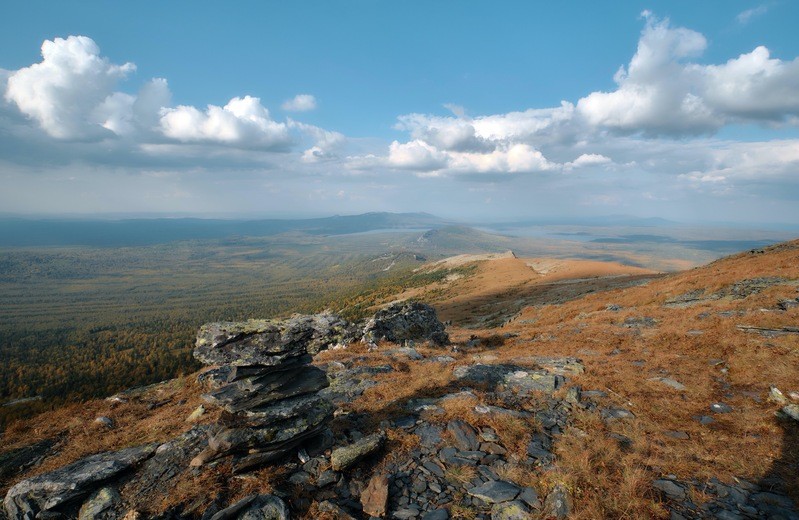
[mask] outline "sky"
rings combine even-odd
[[[370,0],[195,2],[13,1],[0,6],[0,213],[38,215],[315,216],[373,211],[424,212],[470,222],[619,215],[665,218],[682,222],[799,223],[799,37],[799,1],[620,2],[398,1]]]

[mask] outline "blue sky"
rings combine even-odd
[[[39,213],[321,214],[369,211],[427,211],[445,216],[495,220],[556,215],[634,214],[695,221],[722,220],[799,222],[799,134],[799,39],[794,36],[799,7],[796,2],[407,2],[330,0],[315,2],[135,2],[17,2],[4,4],[0,25],[0,136],[0,212]]]

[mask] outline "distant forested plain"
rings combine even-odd
[[[136,247],[55,247],[0,250],[0,427],[9,420],[70,401],[109,395],[126,388],[155,382],[198,369],[191,355],[196,328],[208,321],[284,316],[296,312],[314,312],[329,308],[356,317],[369,305],[362,294],[374,294],[430,281],[411,271],[422,263],[425,257],[403,250],[402,243],[408,235],[390,234],[320,237],[306,235],[195,241]],[[43,399],[2,407],[14,399],[39,396]]]

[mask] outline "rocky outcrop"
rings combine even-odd
[[[203,325],[198,334],[194,356],[201,362],[208,365],[226,365],[238,367],[251,366],[275,366],[298,361],[302,357],[339,344],[345,344],[353,340],[355,335],[352,324],[333,314],[323,313],[314,315],[296,315],[287,320],[250,320],[242,322],[216,322]]]
[[[331,467],[336,471],[342,471],[348,468],[360,460],[373,454],[379,450],[385,444],[386,436],[382,431],[363,438],[353,444],[333,450],[331,457]]]
[[[363,330],[363,341],[370,344],[376,344],[381,341],[400,343],[406,341],[428,341],[437,345],[445,345],[449,343],[449,337],[445,330],[444,324],[439,320],[433,307],[423,303],[406,301],[395,303],[377,312],[366,324]]]
[[[113,479],[130,470],[152,456],[156,449],[154,444],[111,452],[101,453],[87,457],[76,462],[53,471],[19,482],[8,491],[4,501],[4,507],[9,519],[37,518],[47,517],[49,513],[55,514],[89,495],[104,483]]]
[[[304,442],[323,433],[335,410],[332,403],[317,393],[329,385],[325,372],[308,364],[312,361],[307,349],[317,350],[326,347],[338,337],[336,330],[344,330],[344,323],[331,315],[297,316],[285,321],[257,320],[205,324],[199,331],[194,356],[205,364],[222,364],[202,378],[211,389],[204,397],[209,403],[221,407],[230,414],[211,436],[207,447],[191,461],[192,466],[199,466],[232,455],[233,470],[239,472],[277,459],[295,450]]]
[[[737,477],[734,484],[726,484],[715,478],[703,483],[697,480],[683,481],[671,478],[664,478],[653,481],[652,486],[661,496],[671,512],[671,518],[679,520],[690,520],[708,518],[735,519],[758,519],[763,518],[792,520],[799,519],[799,515],[791,498],[769,486],[762,486]],[[700,504],[694,504],[691,499],[691,491],[700,493],[707,499]]]
[[[456,367],[454,373],[455,378],[462,382],[485,387],[494,390],[507,390],[517,394],[527,395],[534,391],[545,392],[553,392],[564,385],[565,377],[543,369],[532,369],[516,365],[497,364],[493,365],[481,364]]]
[[[5,480],[23,472],[27,469],[36,465],[45,457],[49,454],[57,442],[57,439],[47,439],[1,454],[0,455],[0,480]]]

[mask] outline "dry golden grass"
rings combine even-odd
[[[475,466],[467,465],[449,465],[445,470],[445,479],[451,483],[458,485],[462,485],[472,481],[477,475],[477,470]]]
[[[31,420],[13,423],[4,434],[4,448],[11,450],[43,439],[60,438],[56,453],[41,464],[23,476],[27,477],[43,473],[76,461],[88,455],[156,442],[169,440],[191,427],[184,419],[203,402],[200,396],[202,391],[197,384],[193,375],[176,379],[157,386],[141,397],[132,397],[126,402],[115,402],[107,400],[98,400],[74,404],[42,414]],[[207,406],[207,411],[196,424],[207,424],[215,421],[220,413]],[[115,422],[113,429],[94,423],[98,416],[107,416]],[[160,405],[151,409],[152,402]]]

